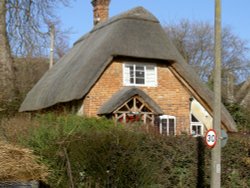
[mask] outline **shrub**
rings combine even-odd
[[[149,151],[143,150],[142,145],[145,141],[146,137],[142,134],[134,134],[126,130],[112,129],[110,131],[101,133],[96,131],[83,134],[78,134],[69,139],[69,143],[67,146],[72,165],[73,175],[75,178],[76,184],[81,184],[85,186],[90,183],[104,187],[145,187],[153,184],[157,180],[156,172],[160,171],[157,160],[154,155],[150,155]]]
[[[226,104],[226,106],[236,123],[237,125],[238,130],[242,132],[250,132],[250,118],[249,113],[250,115],[250,110],[246,108],[245,108],[240,105],[236,103],[232,103],[230,104]]]
[[[231,134],[230,136],[229,134],[229,139],[227,145],[222,150],[222,179],[223,187],[238,187],[245,188],[250,187],[250,154],[250,136],[246,134]]]
[[[51,171],[51,175],[49,181],[52,187],[68,187],[69,180],[67,160],[68,155],[73,178],[75,185],[84,187],[90,184],[102,187],[153,187],[168,187],[175,185],[178,187],[193,185],[196,181],[196,152],[195,139],[186,136],[177,138],[175,137],[165,137],[149,134],[128,129],[119,125],[115,126],[113,122],[103,119],[77,117],[73,115],[61,116],[56,116],[52,114],[40,115],[37,119],[41,126],[34,129],[31,137],[23,138],[23,143],[27,146],[32,148],[36,154],[42,157],[42,162],[48,165]],[[185,145],[187,147],[179,147]]]
[[[40,125],[34,129],[29,137],[23,138],[23,143],[34,150],[36,154],[42,158],[42,162],[49,166],[51,172],[49,182],[52,187],[69,187],[71,176],[75,186],[80,187],[177,187],[209,187],[210,165],[210,151],[204,147],[204,142],[202,138],[195,138],[187,136],[170,137],[148,134],[142,131],[135,131],[131,128],[127,128],[119,125],[115,126],[113,122],[103,119],[77,117],[73,115],[61,116],[56,116],[52,114],[41,115],[35,119]],[[233,185],[244,188],[250,186],[249,177],[249,155],[250,147],[249,135],[238,135],[229,135],[228,144],[222,150],[222,187],[230,187]]]
[[[61,146],[61,142],[62,142],[72,135],[78,132],[82,132],[91,131],[97,129],[100,131],[103,131],[109,128],[114,126],[112,121],[102,119],[92,118],[84,118],[73,115],[57,116],[53,114],[46,114],[42,115],[38,115],[32,122],[38,122],[40,126],[34,127],[36,128],[30,130],[30,135],[28,136],[22,137],[20,142],[24,145],[34,150],[34,153],[42,158],[42,162],[49,166],[52,172],[50,177],[50,181],[53,185],[58,186],[58,180],[63,186],[66,180],[64,176],[65,168],[65,161],[62,161],[62,157],[64,156],[63,148]]]

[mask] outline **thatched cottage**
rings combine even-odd
[[[197,75],[185,61],[172,43],[155,16],[140,6],[114,17],[107,19],[109,1],[94,0],[92,3],[94,6],[94,21],[96,24],[92,30],[76,41],[72,49],[61,59],[56,64],[52,69],[47,72],[28,94],[21,106],[20,111],[34,111],[46,109],[56,109],[67,108],[74,109],[77,114],[85,116],[105,116],[120,122],[126,123],[139,122],[156,127],[160,133],[168,135],[174,135],[184,133],[199,135],[203,135],[206,130],[212,127],[213,98],[213,94],[207,87],[202,84]],[[232,118],[223,105],[222,110],[222,128],[228,131],[236,131],[236,127]]]

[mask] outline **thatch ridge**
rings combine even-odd
[[[145,9],[142,7],[137,7],[135,8],[130,10],[122,13],[118,15],[112,17],[106,22],[101,22],[94,27],[91,31],[83,36],[74,43],[74,45],[75,45],[83,40],[90,34],[96,31],[108,26],[113,23],[118,21],[122,19],[134,19],[147,21],[159,23],[158,19],[153,15]]]

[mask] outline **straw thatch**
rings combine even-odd
[[[27,182],[33,180],[37,180],[46,181],[46,177],[48,176],[48,171],[47,167],[43,165],[38,163],[37,157],[33,155],[31,150],[23,148],[18,146],[14,146],[10,144],[8,144],[2,141],[0,141],[0,182]]]

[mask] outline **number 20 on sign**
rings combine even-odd
[[[210,148],[213,148],[216,144],[217,137],[216,133],[214,129],[209,129],[211,130],[208,130],[205,137],[206,141],[206,145]]]

